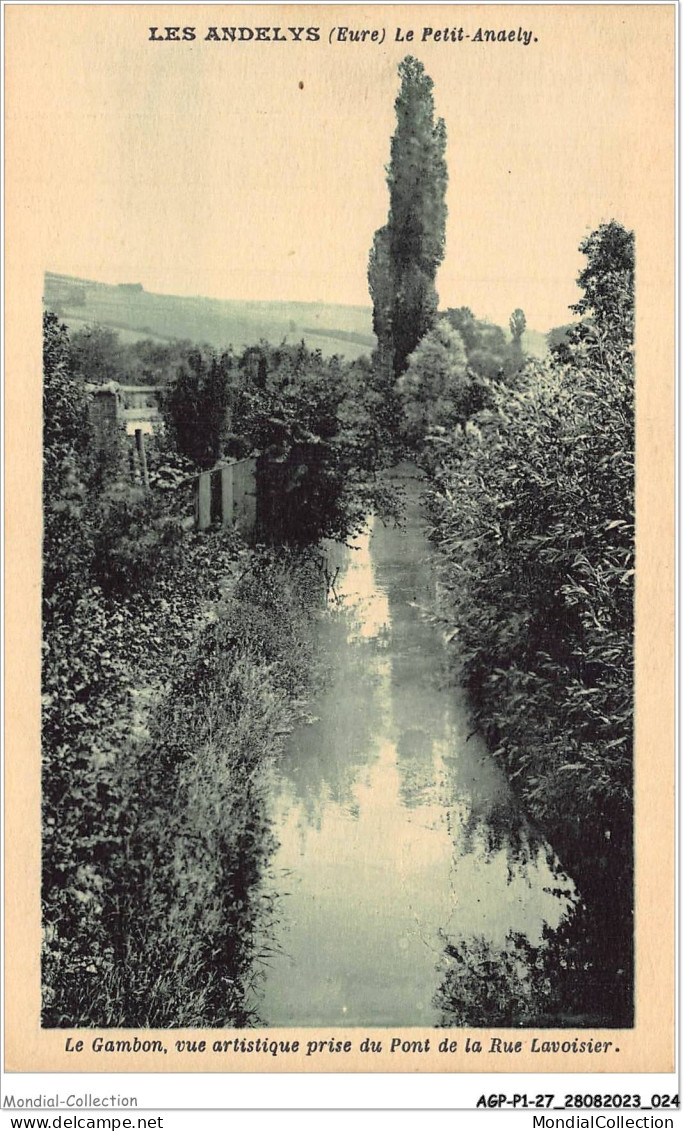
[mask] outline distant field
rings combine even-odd
[[[144,291],[85,281],[65,276],[54,276],[47,273],[45,285],[45,302],[48,307],[55,309],[69,326],[77,330],[88,324],[99,323],[118,331],[125,342],[149,338],[165,341],[185,339],[223,349],[233,346],[237,351],[264,338],[272,343],[306,341],[311,348],[318,349],[325,355],[342,354],[350,359],[371,353],[375,345],[370,308],[311,303],[243,302],[152,294]]]
[[[47,272],[45,279],[45,304],[57,311],[69,327],[76,329],[97,322],[117,331],[125,343],[150,338],[165,342],[184,338],[223,350],[231,346],[238,351],[263,339],[275,344],[305,340],[310,349],[318,349],[326,356],[340,354],[351,360],[372,352],[376,343],[372,328],[372,312],[370,307],[338,305],[323,303],[252,302],[152,294],[134,287],[110,285]],[[522,342],[529,355],[542,356],[547,349],[545,334],[528,329]]]
[[[159,334],[133,330],[99,319],[92,317],[85,318],[66,310],[60,316],[61,320],[66,324],[69,330],[78,331],[96,322],[116,331],[122,343],[127,344],[150,339],[154,341],[163,342],[174,340],[171,336],[163,336]]]

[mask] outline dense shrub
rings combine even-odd
[[[605,923],[583,905],[578,905],[555,931],[546,926],[541,941],[532,943],[525,935],[509,932],[502,945],[480,937],[450,939],[445,945],[442,963],[443,979],[434,1002],[442,1012],[441,1025],[464,1027],[502,1027],[557,1028],[559,1020],[570,1019],[573,1027],[593,1028],[629,1023],[629,1005],[622,978],[596,982],[596,972],[601,979],[611,962],[610,949],[614,940],[604,933]]]
[[[63,616],[71,609],[87,579],[92,559],[92,545],[89,527],[85,520],[88,503],[88,482],[91,471],[88,401],[82,382],[72,372],[69,338],[66,329],[53,313],[45,313],[43,321],[43,578],[43,616],[48,618],[57,606],[61,606]]]
[[[200,469],[212,468],[223,451],[225,437],[229,424],[228,418],[231,399],[230,373],[232,361],[229,352],[220,356],[195,349],[190,353],[186,363],[179,367],[175,380],[165,394],[165,413],[179,452]]]
[[[272,847],[263,811],[262,774],[279,749],[314,672],[312,620],[322,592],[322,577],[315,561],[247,553],[231,535],[191,536],[180,561],[143,593],[108,599],[95,587],[81,598],[75,625],[61,631],[54,624],[46,648],[43,731],[44,893],[43,1022],[47,1025],[229,1025],[246,1023],[253,934],[264,929],[269,911],[254,894],[257,879]]]
[[[381,443],[382,420],[372,414],[381,395],[372,381],[363,389],[363,377],[369,372],[363,365],[348,365],[339,357],[325,359],[319,351],[308,350],[305,345],[272,347],[262,343],[245,351],[239,363],[240,377],[233,403],[232,425],[239,455],[249,450],[258,452],[257,481],[259,535],[275,544],[310,545],[325,537],[344,539],[361,526],[369,510],[378,505],[386,512],[387,492],[376,480],[376,473],[390,455]]]
[[[99,497],[98,504],[97,525],[93,534],[94,561],[93,566],[94,577],[106,594],[144,591],[163,573],[168,573],[182,550],[184,531],[181,520],[160,494],[146,494],[142,489],[120,482],[111,485]]]
[[[142,703],[163,689],[177,653],[184,654],[192,639],[200,605],[188,578],[177,577],[157,585],[154,593],[119,595],[110,600],[92,580],[82,588],[72,615],[66,616],[62,604],[56,606],[43,634],[42,796],[43,834],[44,1017],[47,1024],[66,1023],[69,1007],[79,1016],[113,960],[116,932],[111,920],[111,894],[125,865],[125,838],[131,817],[131,799],[121,782],[121,768],[135,743],[143,716]],[[229,559],[217,552],[224,569]],[[196,562],[196,550],[185,559]]]
[[[577,310],[585,317],[565,342],[564,360],[529,366],[517,388],[494,387],[492,409],[475,417],[477,426],[457,435],[434,481],[431,503],[435,540],[441,551],[442,608],[446,630],[481,725],[507,766],[533,815],[544,824],[577,880],[584,897],[610,918],[615,977],[629,979],[631,925],[634,509],[634,423],[632,339],[633,237],[614,223],[599,230],[582,245],[590,264],[579,280],[591,284]]]

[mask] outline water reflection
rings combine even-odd
[[[624,993],[622,1005],[608,1001],[594,960],[596,951],[592,944],[591,916],[583,904],[573,906],[558,928],[545,927],[541,940],[535,943],[526,934],[510,932],[502,944],[495,944],[481,935],[445,941],[442,963],[442,981],[435,997],[435,1004],[441,1011],[439,1026],[476,1027],[557,1027],[564,1026],[596,1028],[616,1023],[617,1027],[630,1025],[627,1003],[628,994]]]
[[[414,484],[409,494],[406,528],[395,529],[372,523],[351,549],[327,548],[337,598],[322,630],[331,668],[329,683],[312,710],[317,720],[295,732],[270,784],[270,816],[279,845],[268,879],[269,889],[280,896],[276,946],[265,967],[258,1012],[269,1025],[426,1025],[454,1023],[460,994],[463,1008],[486,1011],[486,1002],[472,987],[496,961],[509,986],[509,1008],[523,1024],[522,990],[515,982],[515,972],[561,923],[574,897],[550,850],[523,818],[503,774],[472,730],[464,701],[446,682],[441,638],[420,606],[429,602],[432,580]],[[529,948],[505,957],[512,938]]]

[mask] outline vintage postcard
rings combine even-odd
[[[6,101],[6,1071],[19,1072],[672,1072],[674,1044],[673,555],[674,442],[674,4],[342,5],[20,4],[5,5]]]

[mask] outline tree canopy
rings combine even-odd
[[[496,378],[504,368],[509,356],[509,348],[504,332],[499,326],[481,319],[477,319],[469,307],[447,308],[444,316],[461,337],[466,351],[468,365],[473,372],[482,377]]]
[[[442,317],[424,337],[410,356],[406,370],[398,380],[397,390],[404,414],[403,429],[409,442],[420,444],[435,427],[451,429],[458,423],[462,423],[467,415],[467,401],[470,383],[467,373],[467,358],[461,335]]]
[[[609,333],[612,338],[632,341],[634,320],[634,269],[635,241],[634,232],[626,230],[618,221],[612,220],[598,228],[582,242],[579,249],[587,258],[587,263],[576,281],[584,292],[582,298],[570,308],[583,317],[592,319],[599,332]]]

